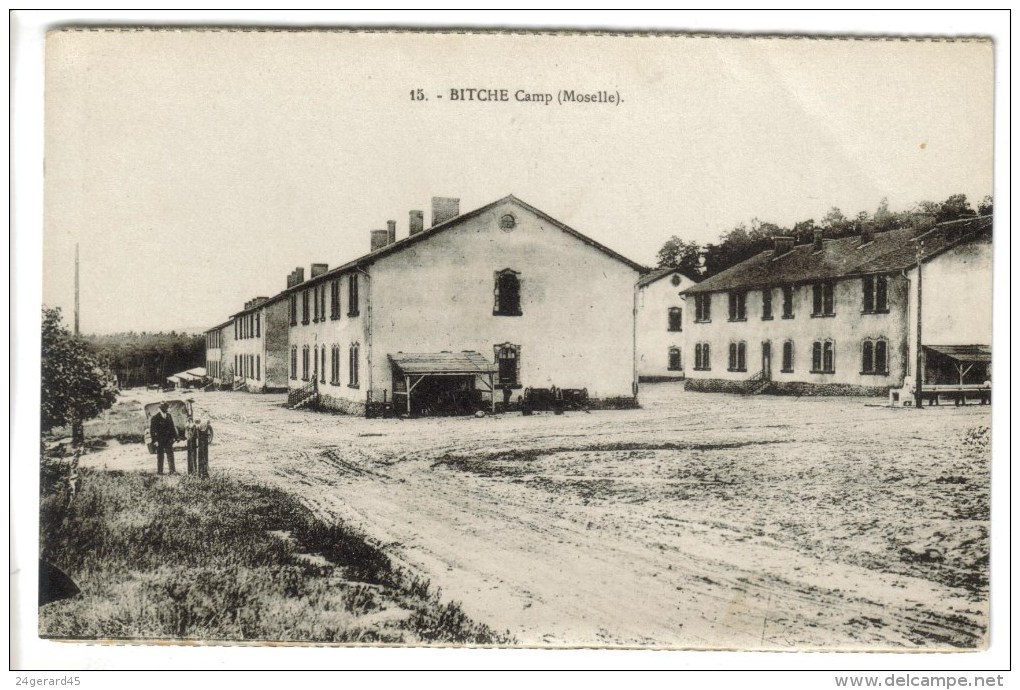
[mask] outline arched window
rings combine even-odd
[[[321,354],[320,383],[326,383],[326,349],[325,345],[322,347]]]
[[[309,380],[310,354],[309,346],[305,345],[302,350],[302,380],[307,381]]]
[[[823,369],[825,373],[834,373],[834,343],[830,340],[826,340],[823,345]]]
[[[297,380],[297,346],[295,345],[291,347],[290,358],[290,378]]]
[[[493,314],[504,316],[517,316],[522,315],[520,297],[520,284],[519,273],[508,268],[496,273],[494,292],[495,300]]]
[[[311,378],[313,381],[318,378],[319,349],[317,345],[314,346],[312,363],[312,373]]]
[[[875,342],[875,351],[874,360],[875,372],[878,374],[888,374],[888,346],[887,341],[883,339],[880,339]]]
[[[508,343],[494,346],[497,368],[498,366],[498,385],[503,386],[516,386],[520,385],[520,346]]]
[[[682,330],[682,309],[678,307],[670,307],[668,310],[668,331],[674,332],[678,332]]]
[[[884,339],[878,339],[874,340],[865,340],[862,344],[862,373],[867,374],[875,374],[884,375],[888,373],[888,342]]]
[[[788,340],[783,343],[782,352],[782,372],[791,373],[794,371],[794,352],[793,341]]]
[[[255,377],[257,380],[261,380],[261,364],[260,355],[256,355],[255,362]]]
[[[728,369],[731,371],[746,371],[746,344],[743,342],[731,342],[729,346],[729,356]]]
[[[709,345],[706,343],[698,343],[695,347],[695,370],[710,370],[710,354]]]
[[[815,341],[812,345],[812,358],[811,369],[812,373],[818,373],[822,372],[822,343],[819,341]]]
[[[667,369],[671,371],[680,371],[682,368],[680,347],[670,347],[668,351],[668,364]]]
[[[356,388],[359,386],[359,345],[356,343],[350,345],[349,352],[349,387]]]

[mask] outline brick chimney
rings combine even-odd
[[[310,277],[314,278],[327,272],[328,270],[328,264],[324,263],[311,263]]]
[[[396,241],[396,220],[387,220],[387,244],[391,244]]]
[[[304,282],[304,271],[303,267],[297,267],[288,276],[287,285],[288,289]]]
[[[423,211],[419,210],[411,210],[409,213],[409,235],[414,235],[424,230],[424,224]]]
[[[388,244],[389,234],[388,230],[372,230],[370,236],[370,251],[375,251],[384,247]]]
[[[453,219],[459,215],[459,198],[437,197],[432,197],[432,227]]]

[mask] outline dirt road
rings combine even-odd
[[[682,392],[676,384],[644,385],[641,410],[475,418],[374,420],[284,409],[284,397],[226,393],[196,393],[196,414],[211,419],[216,431],[211,470],[280,487],[297,494],[319,516],[355,523],[394,557],[427,576],[472,617],[499,630],[508,629],[522,645],[579,646],[590,645],[855,649],[983,646],[987,620],[988,495],[989,481],[988,408],[975,406],[917,411],[880,407],[877,400],[746,397]],[[114,446],[87,458],[92,466],[151,471],[155,461],[139,446]],[[144,391],[123,395],[148,400]]]

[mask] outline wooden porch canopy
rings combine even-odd
[[[488,361],[483,355],[475,351],[423,353],[401,353],[389,354],[388,357],[396,374],[404,377],[407,413],[411,413],[411,395],[415,387],[428,376],[480,376],[488,384],[490,392],[494,391],[494,379],[498,371],[497,364]],[[495,410],[495,395],[492,394],[492,409]],[[393,392],[395,396],[401,394],[397,391]]]
[[[988,345],[922,345],[923,349],[945,358],[951,360],[956,367],[959,375],[961,386],[964,377],[975,364],[990,363],[992,360],[991,349]]]

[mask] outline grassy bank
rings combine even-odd
[[[72,599],[49,604],[40,608],[40,635],[44,637],[95,639],[277,640],[319,642],[505,644],[513,639],[469,620],[456,603],[444,603],[428,584],[394,565],[385,554],[345,526],[320,523],[291,496],[271,488],[249,485],[219,477],[201,481],[188,477],[173,479],[147,474],[83,471],[81,491],[70,506],[63,489],[41,498],[41,557],[65,571],[83,591]]]

